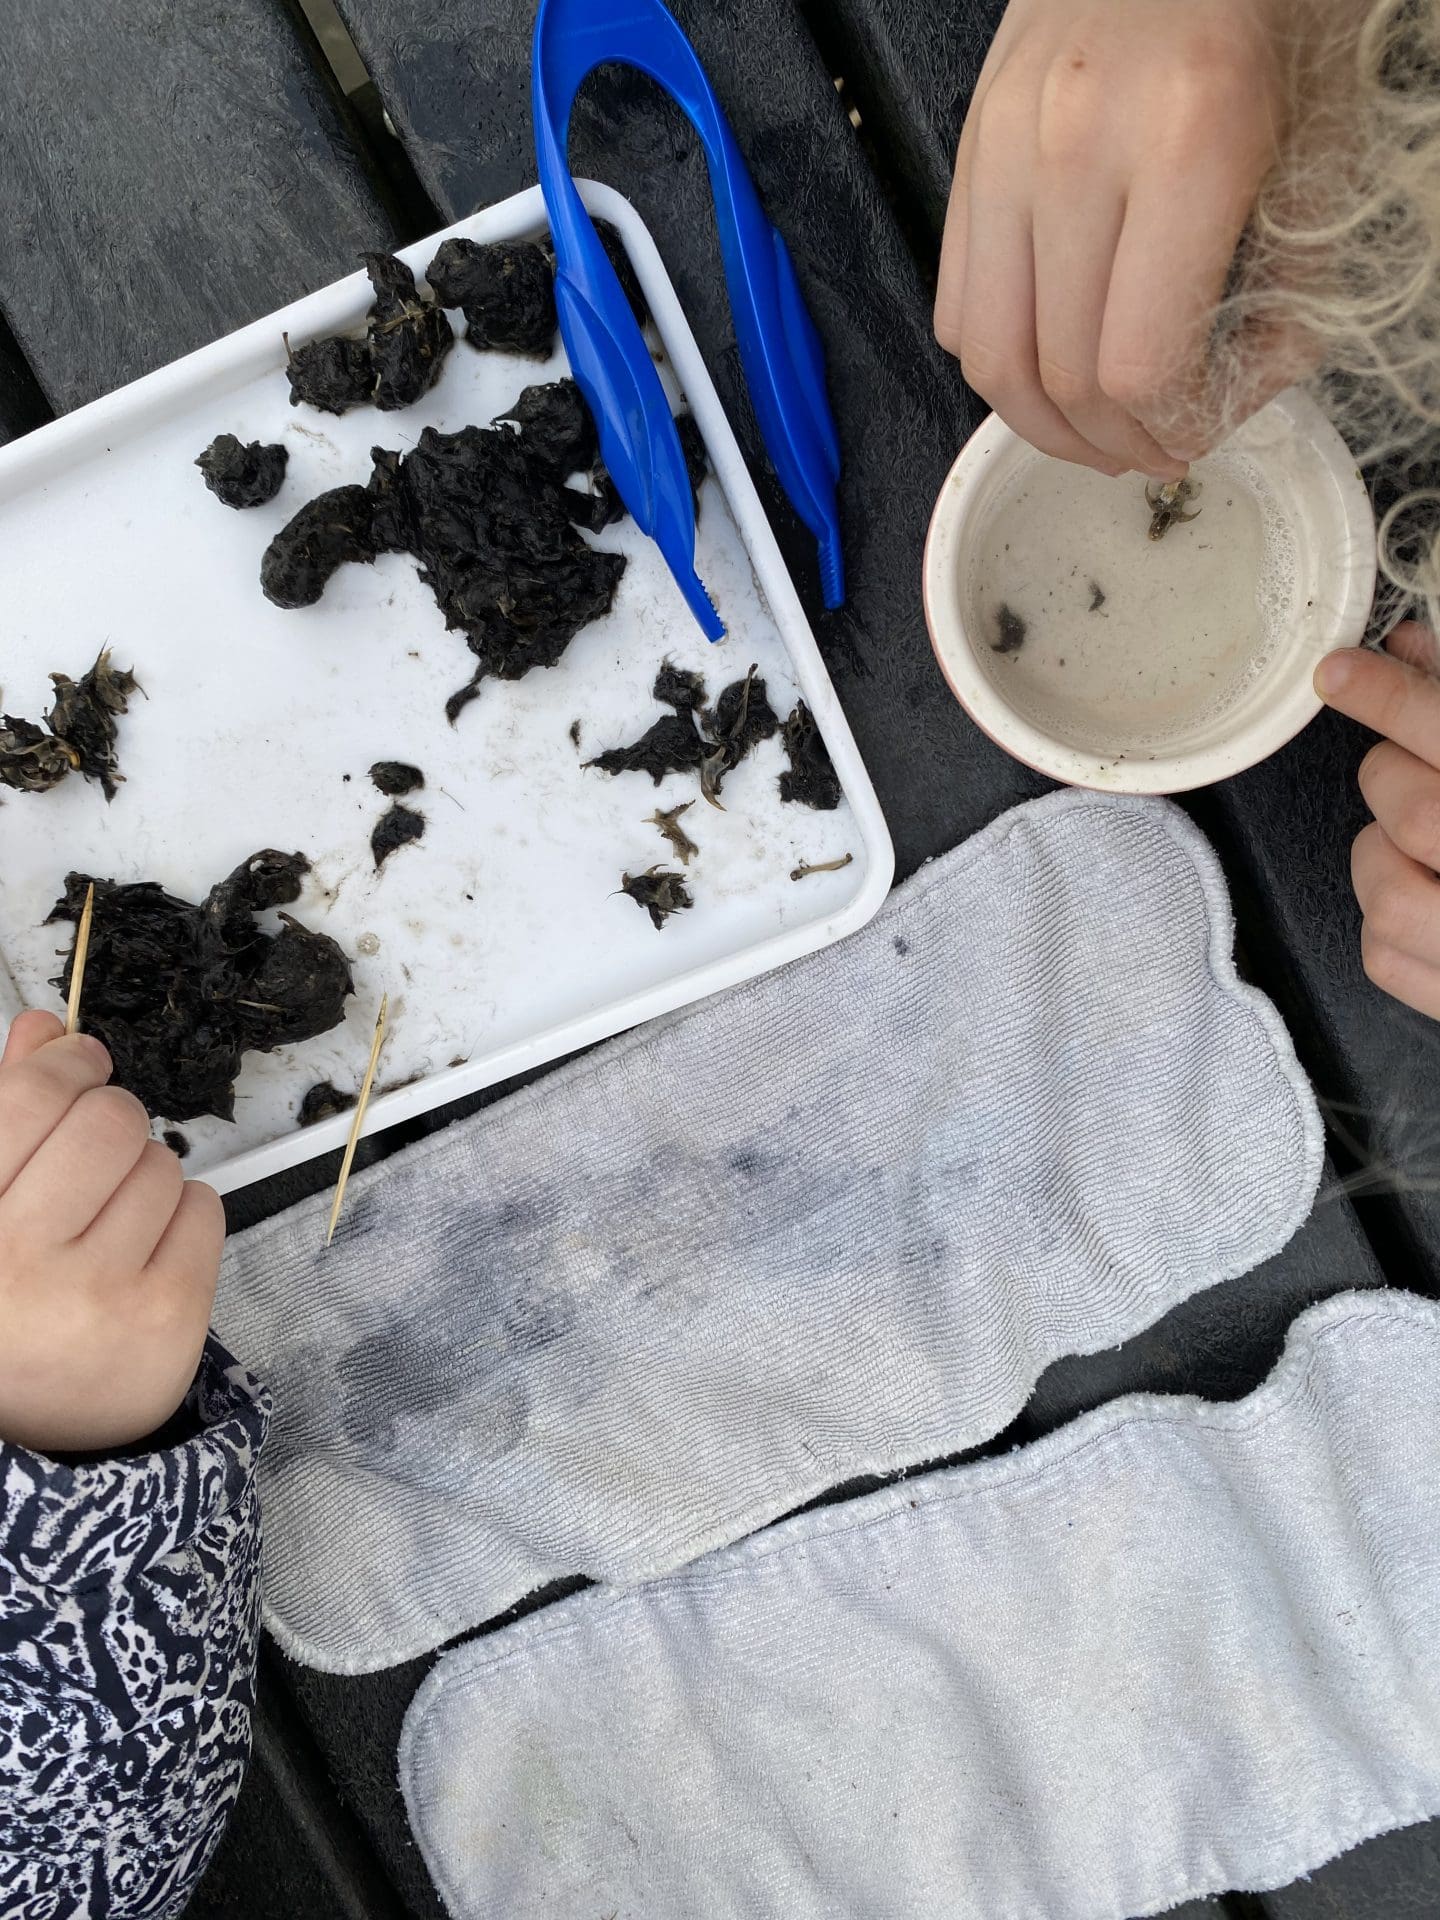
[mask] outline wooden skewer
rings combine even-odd
[[[339,1220],[346,1188],[372,1088],[385,1035],[388,1011],[388,993],[382,997],[376,1022],[368,1066],[362,1083],[341,1166],[325,1239],[326,1247],[331,1244]]]
[[[80,1004],[92,925],[95,897],[95,887],[92,881],[88,887],[82,914],[78,926],[72,963],[65,1030],[67,1035],[73,1035],[79,1030]]]

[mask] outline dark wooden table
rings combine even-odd
[[[338,0],[353,46],[328,59],[299,4],[265,0],[9,0],[0,79],[0,440],[17,435],[350,270],[362,248],[402,244],[531,182],[527,77],[530,7],[501,0]],[[785,232],[825,342],[846,460],[844,511],[851,600],[840,614],[820,613],[810,543],[784,506],[757,452],[719,275],[704,164],[686,124],[644,81],[608,70],[592,81],[576,117],[573,164],[629,193],[655,233],[758,476],[890,822],[902,878],[1040,787],[978,734],[948,696],[933,665],[920,611],[917,568],[928,511],[952,457],[984,411],[930,337],[930,300],[952,150],[1000,0],[964,0],[943,10],[902,0],[677,0],[732,120],[771,214]],[[1365,818],[1352,779],[1366,739],[1328,716],[1266,765],[1188,803],[1223,858],[1235,898],[1243,964],[1285,1012],[1330,1123],[1333,1164],[1313,1217],[1289,1248],[1260,1271],[1200,1296],[1118,1351],[1053,1366],[1001,1447],[1038,1434],[1121,1392],[1145,1388],[1237,1397],[1267,1372],[1298,1309],[1342,1288],[1393,1283],[1433,1293],[1440,1277],[1440,1030],[1380,997],[1362,977],[1347,847]],[[395,1783],[394,1751],[405,1708],[429,1662],[351,1681],[307,1672],[265,1651],[253,1770],[234,1823],[190,1911],[258,1920],[441,1913],[408,1831]],[[1292,1889],[1199,1902],[1180,1914],[1390,1920],[1440,1912],[1440,1838],[1432,1825],[1370,1842]],[[331,1161],[234,1197],[232,1225],[249,1222],[333,1181]],[[460,1107],[399,1128],[362,1149],[375,1157],[454,1119]]]

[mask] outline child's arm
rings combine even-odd
[[[110,1061],[94,1042],[61,1038],[53,1016],[28,1013],[14,1024],[0,1069],[0,1913],[37,1912],[62,1920],[103,1911],[118,1920],[164,1920],[183,1909],[238,1792],[247,1759],[258,1611],[258,1520],[253,1473],[269,1410],[259,1387],[204,1335],[224,1226],[218,1199],[206,1188],[184,1185],[174,1155],[148,1144],[148,1122],[128,1096],[105,1086]]]
[[[1365,969],[1374,984],[1421,1012],[1440,1020],[1440,762],[1440,654],[1431,635],[1409,622],[1389,637],[1390,659],[1359,648],[1327,658],[1317,674],[1317,689],[1330,705],[1384,736],[1361,765],[1359,786],[1376,820],[1359,835],[1352,854],[1352,877],[1365,920],[1362,941]]]

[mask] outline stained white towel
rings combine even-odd
[[[561,1575],[630,1582],[682,1565],[850,1478],[949,1455],[1004,1429],[1051,1360],[1120,1343],[1195,1291],[1248,1270],[1276,1251],[1305,1219],[1320,1174],[1322,1129],[1274,1009],[1235,979],[1228,903],[1213,854],[1171,806],[1064,793],[1020,809],[901,888],[873,925],[841,946],[615,1043],[354,1180],[336,1248],[322,1256],[323,1200],[231,1241],[218,1310],[219,1333],[274,1389],[278,1414],[264,1468],[268,1623],[288,1652],[330,1671],[367,1671],[427,1651]]]
[[[1005,1458],[905,1481],[867,1498],[815,1510],[636,1591],[589,1590],[445,1656],[412,1703],[401,1746],[401,1784],[424,1857],[455,1920],[596,1920],[1127,1920],[1211,1891],[1279,1887],[1368,1836],[1440,1811],[1440,1308],[1404,1294],[1338,1296],[1302,1315],[1270,1380],[1238,1404],[1149,1396],[1126,1397]]]

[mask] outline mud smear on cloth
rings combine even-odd
[[[5,715],[0,720],[0,783],[21,792],[47,792],[75,770],[100,784],[107,800],[113,799],[121,779],[117,756],[117,717],[128,712],[130,698],[140,689],[133,673],[112,667],[108,648],[78,682],[63,673],[51,673],[55,697],[43,729],[30,721]]]
[[[302,855],[265,850],[254,855],[213,888],[200,905],[183,901],[151,882],[124,884],[95,877],[95,905],[82,999],[81,1028],[104,1042],[114,1062],[114,1082],[135,1094],[153,1116],[180,1122],[207,1114],[233,1119],[235,1082],[246,1050],[263,1052],[315,1037],[340,1023],[352,984],[349,965],[338,944],[281,912],[281,931],[268,934],[257,925],[257,914],[296,901],[310,862]],[[78,923],[92,876],[73,872],[48,920]],[[74,948],[54,985],[68,995]]]

